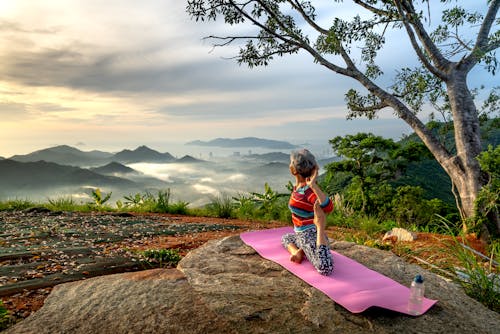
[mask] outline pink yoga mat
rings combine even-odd
[[[336,252],[332,251],[335,265],[334,273],[329,276],[324,276],[318,273],[314,267],[306,260],[299,264],[290,261],[288,252],[281,244],[281,235],[294,232],[291,227],[280,228],[247,232],[240,234],[242,240],[257,251],[262,257],[276,262],[307,283],[323,292],[336,302],[353,313],[363,312],[370,307],[375,306],[407,314],[410,314],[407,309],[409,294],[409,288],[377,272],[372,270],[353,260]],[[422,315],[438,301],[424,298],[422,309]]]

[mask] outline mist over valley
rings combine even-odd
[[[98,188],[105,193],[113,192],[109,204],[113,205],[125,196],[148,192],[155,194],[159,191],[170,189],[172,201],[184,201],[197,208],[212,201],[214,197],[247,195],[251,192],[263,192],[265,182],[278,192],[287,192],[286,186],[292,179],[288,168],[290,151],[297,146],[283,142],[263,141],[256,138],[246,138],[245,147],[227,145],[223,151],[204,143],[202,152],[190,143],[185,150],[198,152],[192,155],[186,154],[178,157],[168,152],[161,153],[146,146],[140,146],[133,150],[125,149],[116,153],[95,150],[85,151],[66,145],[51,147],[23,155],[16,155],[0,160],[0,200],[23,199],[45,203],[48,199],[71,198],[81,203],[90,202],[92,189]],[[318,161],[322,167],[332,158]],[[219,145],[225,140],[220,138],[215,144]],[[230,141],[240,146],[242,141]],[[284,149],[276,149],[278,143]],[[228,155],[228,148],[233,152]],[[267,144],[271,147],[261,147]]]

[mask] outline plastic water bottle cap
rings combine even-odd
[[[423,283],[424,281],[423,277],[421,276],[423,275],[417,274],[415,277],[414,281],[417,283]]]

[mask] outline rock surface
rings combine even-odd
[[[59,285],[53,291],[39,311],[4,333],[348,333],[496,333],[500,325],[500,315],[486,308],[464,294],[458,286],[415,265],[408,264],[391,253],[340,241],[332,246],[335,250],[407,286],[416,273],[423,273],[426,278],[426,296],[440,301],[424,315],[416,318],[381,309],[371,309],[360,314],[352,314],[278,265],[262,258],[251,248],[245,245],[237,235],[210,242],[191,252],[182,260],[177,269],[159,269],[100,277]]]
[[[390,239],[395,239],[395,241],[413,241],[417,238],[416,234],[407,230],[403,228],[399,228],[395,227],[390,231],[386,232],[386,233],[383,238],[383,241]]]

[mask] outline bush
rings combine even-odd
[[[500,312],[500,276],[496,272],[495,265],[498,265],[500,253],[500,244],[495,243],[490,246],[490,256],[487,258],[481,254],[473,250],[467,243],[467,238],[463,234],[458,238],[454,236],[451,247],[451,251],[455,257],[460,261],[460,268],[454,268],[456,279],[468,295],[494,311]],[[443,227],[449,226],[450,222],[441,217]]]
[[[231,197],[226,194],[221,195],[216,197],[212,197],[212,202],[206,205],[206,209],[210,215],[221,218],[229,218],[233,217],[233,202]]]
[[[10,318],[8,310],[3,306],[3,305],[2,301],[0,299],[0,331],[5,329],[11,325],[12,321],[11,316]]]
[[[151,262],[157,264],[161,267],[162,266],[176,266],[182,258],[177,249],[154,249],[150,250],[145,250],[142,254],[147,260],[151,265]]]

